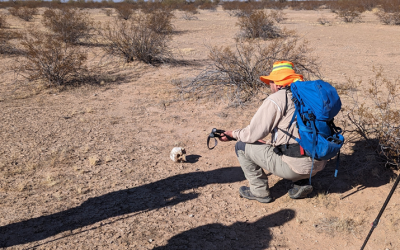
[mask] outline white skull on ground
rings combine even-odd
[[[174,147],[171,152],[170,154],[170,158],[175,162],[185,162],[186,160],[186,152],[184,148],[180,147]]]

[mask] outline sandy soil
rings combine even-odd
[[[157,67],[137,63],[125,64],[118,61],[109,63],[115,72],[110,81],[100,86],[83,86],[61,91],[56,89],[44,89],[31,84],[14,84],[14,75],[7,70],[14,58],[1,57],[0,106],[1,111],[0,128],[0,246],[6,249],[353,249],[359,249],[393,184],[397,172],[386,169],[375,161],[375,157],[361,139],[346,143],[341,160],[341,168],[337,178],[333,178],[334,162],[329,162],[327,168],[313,179],[314,191],[307,199],[293,201],[286,194],[291,182],[270,175],[270,185],[275,201],[267,204],[241,199],[238,194],[239,187],[247,184],[234,153],[233,143],[221,143],[211,152],[206,146],[206,138],[212,128],[234,129],[246,126],[262,101],[256,100],[240,108],[229,107],[223,100],[181,99],[171,80],[184,80],[197,74],[209,64],[207,46],[220,46],[233,45],[238,28],[235,24],[237,20],[219,8],[216,12],[200,11],[197,20],[188,21],[181,18],[182,13],[177,12],[173,22],[176,30],[171,46],[177,57],[191,63],[179,66],[167,64]],[[309,41],[319,59],[324,79],[339,85],[347,82],[346,77],[366,80],[374,76],[372,66],[382,66],[390,79],[396,76],[400,59],[400,27],[381,25],[372,13],[365,13],[362,23],[348,24],[338,21],[330,11],[301,11],[285,10],[288,19],[281,25],[295,30]],[[397,189],[365,249],[400,249],[400,193]],[[189,162],[176,164],[169,159],[170,150],[176,146],[186,147]],[[92,15],[98,22],[110,19],[101,10],[92,10]],[[9,21],[16,30],[26,27],[26,23],[9,16]],[[316,20],[323,16],[331,20],[331,25],[320,25]],[[39,16],[33,22],[40,23]]]

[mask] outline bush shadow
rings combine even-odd
[[[191,249],[248,249],[259,250],[268,248],[273,237],[273,236],[269,228],[281,226],[295,217],[295,211],[290,209],[284,209],[275,213],[265,216],[253,223],[245,222],[236,222],[230,226],[226,226],[218,223],[209,224],[192,229],[179,234],[169,239],[167,245],[153,248],[153,250],[168,250]]]
[[[211,184],[220,183],[231,183],[244,180],[243,173],[239,167],[228,167],[205,172],[200,171],[172,176],[152,183],[136,187],[109,193],[101,196],[90,198],[84,202],[79,206],[56,213],[6,225],[0,227],[0,247],[9,247],[45,239],[63,232],[69,231],[96,223],[106,219],[131,213],[143,211],[148,211],[168,206],[172,206],[182,202],[194,199],[198,197],[198,193],[195,192],[183,194],[182,191],[189,190]]]

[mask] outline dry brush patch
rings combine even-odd
[[[348,78],[348,87],[347,95],[351,98],[352,102],[346,107],[348,120],[344,120],[344,126],[350,126],[349,132],[354,132],[364,138],[369,145],[386,164],[387,167],[391,167],[398,168],[400,161],[400,110],[398,106],[398,99],[400,95],[399,78],[392,80],[388,80],[383,74],[383,68],[373,69],[375,76],[368,81],[368,87],[366,92],[360,92],[361,86],[366,85],[361,81],[355,81]]]
[[[35,17],[33,16],[38,14],[38,10],[35,8],[33,8],[25,6],[19,7],[21,6],[15,6],[17,7],[12,7],[8,9],[8,10],[10,14],[19,18],[25,21],[29,21],[33,19]]]
[[[271,39],[280,37],[282,34],[280,28],[275,25],[275,21],[271,15],[266,13],[265,11],[259,10],[260,11],[255,11],[251,14],[247,16],[240,17],[236,25],[240,27],[240,32],[238,36],[240,38],[247,38],[249,39],[254,38]]]
[[[91,36],[90,32],[93,28],[93,22],[88,12],[82,11],[77,9],[69,8],[64,8],[62,9],[49,9],[45,11],[43,15],[42,24],[47,28],[51,30],[55,35],[54,37],[66,43],[70,43],[74,44],[78,43],[82,39],[87,38]]]
[[[149,64],[156,64],[168,61],[172,58],[171,53],[168,47],[168,43],[171,39],[171,26],[165,23],[159,26],[160,22],[166,21],[155,17],[153,17],[156,13],[147,14],[139,13],[129,20],[125,20],[115,19],[113,23],[109,22],[98,29],[100,35],[105,43],[104,50],[107,54],[122,57],[127,62],[138,61],[142,61]]]
[[[14,70],[26,78],[30,81],[42,80],[51,86],[58,86],[70,84],[79,79],[87,72],[87,68],[85,64],[87,60],[87,53],[80,48],[76,46],[65,43],[55,38],[54,35],[38,31],[33,28],[22,37],[21,45],[24,51],[22,58],[17,58]]]
[[[295,37],[288,38],[276,39],[269,43],[241,42],[237,42],[235,48],[225,47],[211,47],[209,57],[213,64],[202,72],[193,80],[188,84],[181,84],[179,87],[183,95],[193,94],[205,97],[217,96],[219,98],[226,96],[229,102],[235,105],[240,105],[254,98],[257,94],[266,90],[265,85],[258,79],[262,75],[267,75],[272,66],[275,61],[286,60],[293,62],[295,66],[296,72],[304,75],[305,79],[311,79],[311,77],[320,77],[318,61],[311,55],[312,49],[308,46],[308,42]]]

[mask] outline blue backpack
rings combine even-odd
[[[296,109],[289,127],[296,118],[300,138],[296,138],[296,140],[304,150],[307,155],[312,158],[312,165],[309,182],[311,186],[311,179],[314,163],[314,159],[323,160],[328,160],[337,155],[338,155],[336,164],[335,177],[337,176],[340,153],[340,149],[343,145],[344,141],[341,128],[335,126],[333,122],[335,116],[339,113],[342,104],[339,96],[335,88],[328,83],[320,80],[314,81],[298,81],[291,84],[290,89],[293,95],[292,99]]]

